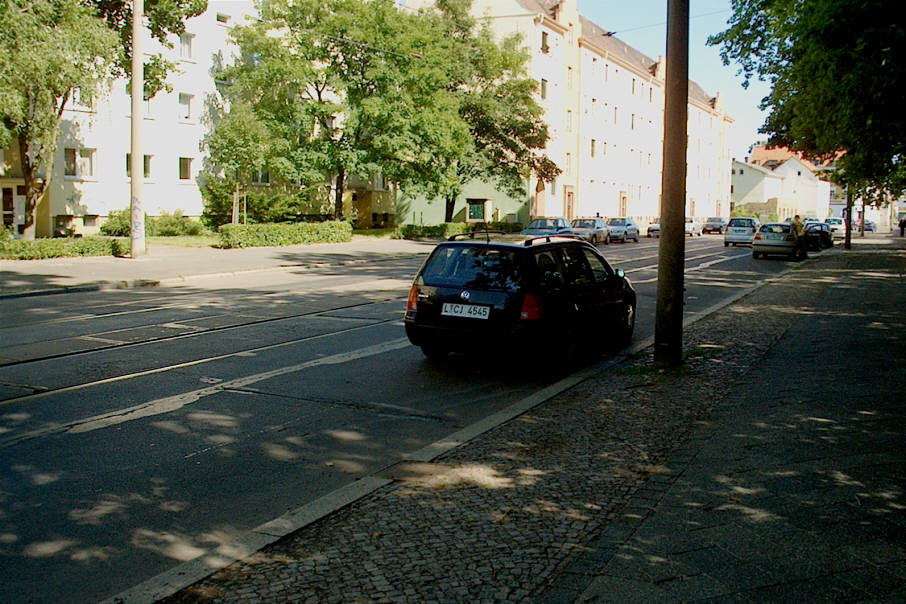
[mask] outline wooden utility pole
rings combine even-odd
[[[675,366],[682,364],[685,223],[688,74],[689,0],[668,0],[667,49],[665,100],[661,213],[654,357],[657,363]]]
[[[146,253],[145,226],[142,198],[143,194],[144,162],[142,139],[142,130],[144,98],[143,57],[143,32],[142,21],[144,9],[143,0],[133,0],[131,83],[131,154],[130,159],[131,181],[131,258],[136,258]]]

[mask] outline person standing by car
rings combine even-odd
[[[906,216],[902,216],[899,222],[900,236],[903,237],[904,235],[904,231],[906,231]]]
[[[799,214],[796,214],[791,224],[796,238],[796,243],[799,249],[800,254],[803,259],[808,258],[807,249],[807,243],[805,235],[804,225],[800,218]]]

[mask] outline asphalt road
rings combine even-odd
[[[344,267],[275,271],[197,280],[180,287],[119,290],[4,300],[0,339],[0,580],[0,601],[82,602],[103,599],[233,539],[254,527],[396,462],[406,455],[531,395],[565,375],[560,367],[542,375],[499,362],[501,351],[493,358],[452,357],[446,364],[430,364],[404,338],[401,317],[418,258]],[[783,271],[785,260],[752,260],[750,248],[724,248],[716,235],[686,240],[686,313],[703,313],[721,301]],[[657,265],[657,239],[600,247],[608,260],[629,274],[639,293],[637,340],[653,336]]]

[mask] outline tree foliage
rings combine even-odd
[[[0,65],[0,146],[8,148],[13,138],[17,139],[20,160],[26,190],[25,237],[34,237],[34,210],[46,191],[50,181],[49,177],[38,178],[40,173],[52,175],[53,159],[62,111],[76,88],[84,99],[91,99],[112,63],[116,48],[116,37],[90,8],[77,0],[0,0],[0,54],[4,57]]]
[[[219,76],[227,83],[224,108],[247,107],[267,132],[268,148],[264,162],[270,172],[285,181],[311,187],[326,182],[334,187],[334,214],[340,218],[347,177],[377,176],[427,194],[455,200],[467,180],[480,177],[494,178],[504,190],[524,192],[531,169],[551,179],[558,169],[538,152],[549,138],[534,96],[534,82],[523,75],[526,58],[516,38],[497,45],[488,30],[477,28],[467,0],[440,0],[436,8],[415,13],[400,10],[392,0],[273,0],[262,5],[260,22],[235,30],[234,35],[243,57]],[[212,131],[210,142],[228,134],[229,120],[225,118]],[[224,156],[214,156],[215,172],[231,165]]]
[[[897,192],[904,190],[904,159],[906,155],[906,115],[900,106],[906,95],[906,76],[902,69],[902,57],[906,55],[906,17],[886,0],[732,0],[733,12],[728,29],[710,38],[710,43],[722,46],[721,54],[725,62],[737,61],[747,82],[756,77],[769,83],[773,88],[760,106],[770,112],[760,132],[770,135],[770,144],[787,146],[813,157],[831,157],[840,151],[846,152],[840,162],[844,182],[867,184]]]
[[[493,181],[499,189],[514,197],[525,195],[529,177],[532,173],[545,182],[553,180],[561,171],[543,152],[549,136],[547,123],[542,120],[543,109],[536,101],[537,82],[526,74],[528,56],[520,36],[510,36],[498,43],[487,23],[479,23],[469,15],[470,1],[456,0],[439,0],[436,4],[437,11],[427,14],[446,46],[449,89],[456,99],[460,117],[470,130],[469,145],[458,147],[452,155],[437,155],[438,177],[420,184],[426,193],[445,198],[445,222],[452,221],[456,200],[468,182],[477,179]]]
[[[34,209],[46,193],[53,173],[53,158],[62,113],[76,90],[82,102],[91,102],[106,78],[128,75],[131,62],[131,2],[108,0],[0,0],[0,110],[0,146],[7,147],[13,139],[17,139],[26,192],[24,237],[34,238]],[[167,47],[173,47],[169,35],[184,32],[184,20],[205,11],[207,0],[147,0],[146,11],[150,33]],[[145,72],[149,95],[164,87],[166,75],[173,65],[156,56],[146,61]]]

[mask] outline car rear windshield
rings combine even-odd
[[[720,217],[710,217],[706,220],[709,222],[718,222],[722,220]]]
[[[735,227],[749,227],[753,226],[751,219],[737,219],[735,218],[730,220],[728,226]]]
[[[591,219],[577,219],[572,222],[572,226],[577,227],[582,227],[595,228],[595,221]]]
[[[626,219],[622,218],[614,218],[609,220],[608,224],[614,226],[624,226],[626,223]]]
[[[556,219],[539,219],[530,223],[528,228],[535,229],[552,229],[556,228]]]
[[[516,251],[486,246],[439,246],[427,261],[421,276],[426,285],[480,289],[517,290],[521,282]]]
[[[791,231],[791,225],[787,224],[768,224],[762,226],[760,230],[763,233],[781,233],[779,234],[788,233]]]

